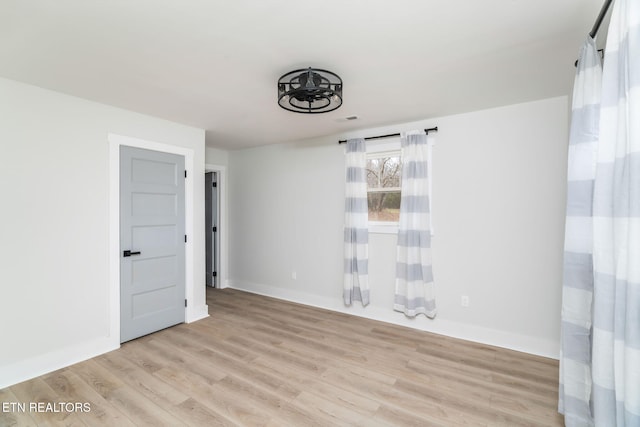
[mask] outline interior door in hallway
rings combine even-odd
[[[185,169],[183,156],[132,147],[122,146],[120,150],[120,235],[121,343],[185,321],[185,319],[185,211]]]

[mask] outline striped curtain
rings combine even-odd
[[[600,120],[600,138],[597,160],[593,210],[594,283],[592,376],[593,380],[593,413],[596,426],[640,427],[640,0],[617,0],[614,5],[608,34],[603,74]]]
[[[402,312],[412,318],[421,313],[431,318],[435,317],[436,311],[431,256],[429,173],[429,151],[427,137],[424,131],[402,134],[401,140],[402,148],[401,154],[402,166],[401,201],[397,248],[396,275],[394,310]]]
[[[351,305],[353,301],[361,301],[363,305],[367,305],[369,301],[368,268],[368,214],[366,168],[366,150],[365,139],[350,139],[346,146],[346,181],[345,204],[344,249],[344,286],[343,295],[345,304]]]
[[[591,329],[592,315],[591,308],[593,291],[592,236],[592,208],[598,135],[602,73],[600,57],[594,40],[588,36],[580,52],[574,86],[568,158],[567,208],[565,232],[561,326],[561,342],[559,390],[559,412],[564,414],[567,427],[593,425],[590,407],[591,387]]]

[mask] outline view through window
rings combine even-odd
[[[369,221],[384,222],[398,222],[400,210],[401,190],[401,165],[400,152],[381,153],[369,154],[367,160],[368,209],[368,213]]]

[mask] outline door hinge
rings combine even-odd
[[[187,178],[187,172],[185,169],[184,173],[184,177]]]
[[[186,308],[187,306],[187,299],[184,300],[185,306]]]
[[[212,185],[213,187],[217,187],[217,182],[213,182]]]
[[[212,230],[213,232],[217,232],[217,228],[215,225]]]
[[[186,244],[187,240],[187,235],[185,235],[184,237],[184,241]]]
[[[213,271],[215,272],[212,273],[213,277],[217,277],[217,272]]]

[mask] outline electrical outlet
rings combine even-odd
[[[469,297],[465,295],[464,295],[462,296],[461,297],[461,306],[464,307],[469,307]]]
[[[291,276],[292,279],[295,280],[297,279],[297,275],[296,271],[292,271]]]

